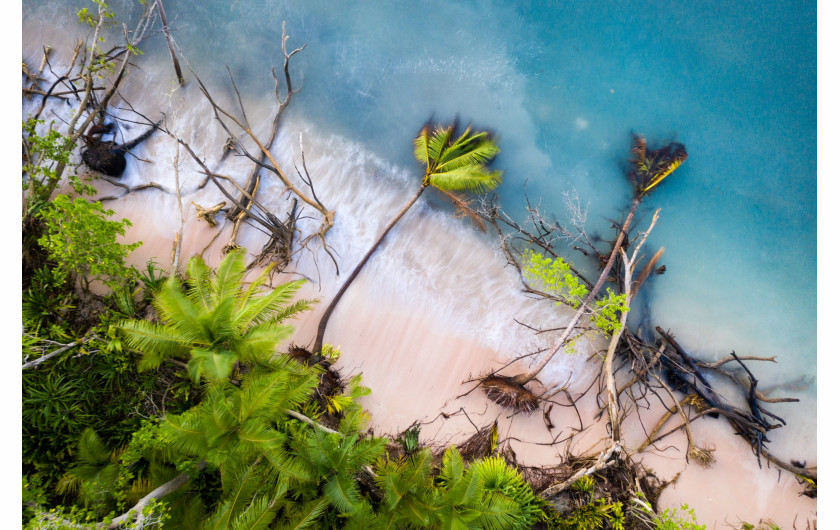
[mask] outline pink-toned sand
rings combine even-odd
[[[468,330],[455,330],[428,313],[414,311],[397,296],[389,300],[376,293],[370,277],[362,274],[341,302],[330,322],[325,341],[340,347],[342,355],[337,365],[345,375],[363,373],[363,383],[373,391],[362,402],[372,416],[372,427],[377,434],[396,435],[418,420],[423,423],[421,434],[424,441],[444,445],[460,441],[482,427],[498,419],[501,436],[517,439],[510,443],[520,461],[530,465],[552,465],[566,452],[596,452],[606,446],[606,428],[603,421],[592,422],[597,409],[593,399],[582,399],[578,406],[586,431],[569,442],[550,445],[553,440],[564,440],[580,426],[574,409],[554,406],[549,417],[556,427],[549,432],[541,412],[513,417],[486,399],[478,390],[458,399],[473,386],[463,382],[502,365],[511,353],[495,351],[472,339]],[[659,507],[675,507],[686,501],[695,509],[698,519],[710,528],[728,528],[744,521],[772,520],[783,528],[804,528],[807,520],[816,519],[816,501],[799,495],[801,489],[794,477],[763,462],[760,470],[749,447],[722,420],[702,419],[694,423],[693,432],[698,446],[715,448],[715,462],[709,469],[685,461],[686,438],[678,433],[657,444],[660,451],[649,450],[636,458],[652,468],[661,478],[670,479],[680,473],[675,485],[665,489]],[[131,256],[137,266],[154,256],[160,264],[168,264],[177,223],[177,205],[149,207],[147,198],[136,194],[110,204],[120,215],[136,220],[126,239],[142,238],[145,245]],[[195,220],[192,206],[184,206],[185,224],[181,263],[206,247],[217,230]],[[324,302],[299,321],[290,343],[311,344]],[[645,438],[637,418],[631,417],[625,424],[625,441],[633,449]],[[227,238],[227,229],[204,255],[212,265],[220,259],[219,250]],[[649,429],[661,415],[662,407],[656,405],[642,416]],[[169,223],[145,223],[138,220],[151,213],[172,218]],[[303,297],[319,297],[317,290],[310,283],[300,293]],[[675,418],[665,428],[676,425]]]

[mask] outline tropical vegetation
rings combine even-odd
[[[341,352],[322,341],[329,313],[392,228],[430,186],[443,191],[489,191],[501,182],[501,172],[487,168],[499,150],[490,134],[450,125],[423,128],[414,142],[416,158],[426,167],[421,186],[346,280],[321,321],[313,359],[304,362],[278,349],[294,330],[288,322],[310,309],[315,300],[295,298],[304,280],[270,286],[271,267],[249,273],[243,250],[233,250],[212,269],[200,256],[191,257],[184,271],[162,269],[150,261],[142,271],[126,263],[140,242],[120,243],[131,223],[92,199],[93,187],[74,173],[81,109],[64,133],[34,116],[23,122],[22,297],[22,521],[24,528],[165,528],[169,529],[438,528],[444,529],[623,528],[628,506],[594,495],[592,482],[580,482],[573,511],[561,514],[538,494],[497,446],[471,459],[452,446],[438,452],[421,444],[419,426],[406,430],[397,442],[371,434],[361,398],[371,393],[358,375],[343,379],[331,365]],[[531,274],[568,303],[586,305],[587,290],[573,280],[563,263],[534,257]],[[638,196],[648,193],[674,165],[655,157],[644,163],[657,169],[657,177],[638,183]],[[695,528],[672,513],[645,516],[657,528]],[[98,17],[83,9],[79,18],[98,31],[102,17],[114,17],[103,1],[96,0]],[[598,310],[607,323],[624,309],[623,300],[610,296]],[[89,76],[114,67],[91,49]]]
[[[414,152],[416,160],[425,166],[425,171],[421,184],[415,193],[403,207],[386,226],[378,238],[343,283],[321,317],[312,351],[315,355],[320,354],[327,325],[333,311],[344,294],[392,229],[416,202],[429,186],[448,194],[465,190],[477,193],[485,192],[493,189],[501,183],[503,173],[498,170],[489,170],[488,165],[500,150],[490,132],[485,131],[473,132],[471,125],[467,127],[461,134],[456,134],[457,124],[453,122],[445,126],[437,125],[433,130],[429,123],[424,126],[414,141]]]

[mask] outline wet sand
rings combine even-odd
[[[479,390],[458,399],[474,386],[464,382],[502,365],[511,357],[510,352],[495,351],[470,337],[469,329],[457,329],[424,310],[415,311],[398,296],[391,300],[371,276],[363,273],[341,301],[330,322],[325,341],[339,347],[343,354],[336,365],[345,376],[363,373],[363,383],[373,391],[361,401],[372,416],[371,428],[379,435],[397,435],[415,422],[422,423],[421,440],[441,446],[461,441],[482,427],[498,420],[501,436],[518,439],[510,443],[519,460],[526,465],[553,465],[567,452],[595,452],[605,447],[607,430],[603,421],[591,422],[597,410],[591,393],[577,404],[586,430],[571,441],[550,445],[554,439],[564,440],[579,427],[579,418],[572,408],[553,407],[550,419],[556,427],[549,432],[541,412],[513,417],[487,400]],[[655,445],[662,451],[648,451],[635,458],[653,469],[661,478],[670,479],[679,474],[676,484],[663,490],[659,508],[678,506],[685,502],[695,509],[699,521],[711,528],[727,528],[742,521],[757,523],[760,519],[771,520],[785,528],[804,528],[805,521],[816,517],[816,501],[797,495],[801,488],[789,473],[758,465],[748,446],[722,420],[702,419],[694,423],[693,433],[699,447],[715,447],[715,463],[709,468],[685,462],[686,440],[680,432]],[[139,266],[152,256],[160,263],[168,263],[173,236],[177,226],[177,213],[165,205],[150,210],[166,212],[174,218],[170,224],[159,218],[153,227],[137,221],[126,238],[140,237],[145,243],[131,258]],[[185,223],[181,262],[205,248],[217,230],[195,220],[191,207],[184,207]],[[292,344],[310,345],[325,303],[321,303],[295,323],[296,332],[280,349]],[[135,194],[110,205],[122,215],[136,220],[142,211],[150,211],[147,199]],[[626,421],[624,436],[630,447],[637,447],[645,437],[636,418]],[[205,254],[211,264],[217,262],[228,231],[223,232]],[[574,395],[583,391],[595,375],[594,368],[570,383]],[[648,429],[655,423],[664,410],[658,405],[642,415]],[[307,284],[298,295],[309,298],[323,296],[313,284]],[[665,428],[677,425],[673,418]],[[517,373],[512,367],[505,373]]]
[[[396,435],[416,421],[423,422],[421,440],[439,445],[453,444],[498,419],[501,438],[517,438],[510,443],[522,464],[553,465],[567,452],[595,452],[604,447],[607,431],[603,421],[593,422],[597,407],[592,393],[577,403],[581,420],[573,409],[555,406],[549,417],[556,428],[548,429],[541,413],[513,417],[476,391],[457,399],[473,387],[464,383],[544,344],[512,318],[549,327],[560,326],[569,315],[546,316],[548,307],[516,295],[516,279],[488,241],[441,222],[441,217],[419,203],[394,232],[341,302],[330,323],[325,340],[343,351],[338,366],[346,376],[362,372],[364,384],[373,390],[362,402],[372,415],[371,427],[377,434]],[[661,452],[647,452],[642,460],[664,478],[681,477],[661,495],[660,508],[689,503],[708,528],[726,528],[740,520],[756,523],[766,517],[785,528],[804,528],[806,519],[815,517],[816,501],[798,495],[800,488],[790,473],[758,465],[748,446],[722,420],[700,419],[692,427],[698,445],[714,446],[717,461],[710,469],[685,464],[685,437],[677,433],[657,445]],[[319,192],[326,204],[341,205],[331,237],[344,270],[349,269],[389,218],[408,197],[414,184],[394,178],[399,172],[363,154],[352,144],[317,137],[304,125],[308,168],[318,178]],[[180,173],[185,193],[180,207],[174,195],[151,190],[131,194],[105,205],[133,222],[124,240],[145,242],[129,259],[141,269],[150,258],[169,270],[173,243],[181,214],[184,221],[180,266],[200,251],[211,265],[217,264],[230,232],[229,226],[213,241],[219,230],[197,220],[191,201],[208,207],[224,199],[212,185],[195,192],[200,177],[186,163]],[[155,181],[173,189],[171,141],[158,133],[136,151],[139,157],[156,160],[153,165],[132,160],[124,182],[134,185]],[[582,393],[594,379],[598,366],[580,354],[574,358],[559,355],[540,378],[546,387],[567,383],[573,396]],[[183,119],[173,121],[202,152],[218,154],[224,138],[204,114],[189,107],[180,111]],[[328,301],[339,283],[322,253],[317,270],[304,260],[286,279],[304,276],[313,280],[299,294]],[[141,100],[150,109],[164,109],[177,119],[178,102],[163,93],[145,93],[141,82],[125,89],[130,100]],[[301,318],[289,343],[310,344],[325,302]],[[631,417],[624,426],[628,445],[635,448],[645,437],[636,417]],[[257,253],[265,237],[246,227],[238,241]],[[661,405],[654,401],[641,419],[649,429],[663,413]],[[297,148],[284,150],[277,158],[291,175]],[[297,129],[282,133],[277,145],[297,145]],[[102,195],[123,195],[122,189],[99,182]],[[582,421],[586,430],[568,443],[550,444],[574,433]],[[232,175],[248,173],[247,163],[224,167]],[[251,113],[256,116],[271,114],[271,101]],[[186,87],[183,98],[196,100],[195,87]],[[265,194],[282,194],[266,180]],[[345,186],[348,176],[361,179]]]

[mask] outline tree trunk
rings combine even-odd
[[[160,15],[164,33],[169,49],[178,81],[180,86],[184,86],[184,79],[176,53],[173,39],[170,32],[168,23],[164,9],[162,4],[162,0],[157,0],[156,6]]]
[[[320,320],[315,341],[312,350],[312,355],[319,355],[322,348],[324,336],[328,321],[337,304],[349,286],[355,279],[372,255],[379,247],[389,232],[419,198],[428,185],[424,183],[419,188],[415,194],[394,218],[390,222],[366,254],[345,281],[325,311]]]
[[[550,361],[557,352],[561,349],[586,310],[588,305],[597,295],[603,286],[615,261],[618,251],[622,244],[641,199],[640,197],[635,197],[629,213],[619,234],[618,235],[608,261],[601,274],[596,284],[592,289],[570,322],[563,333],[553,346],[550,352],[532,371],[512,377],[511,381],[519,385],[523,385],[535,378],[539,373]]]

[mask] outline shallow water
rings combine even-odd
[[[634,321],[661,325],[696,354],[718,359],[734,349],[740,355],[776,355],[778,363],[753,367],[762,384],[784,387],[775,394],[802,398],[803,402],[772,407],[791,424],[773,437],[775,450],[812,461],[816,460],[816,3],[740,1],[692,2],[690,6],[658,2],[490,2],[265,2],[241,1],[167,2],[167,12],[178,44],[194,69],[228,98],[223,64],[229,64],[253,117],[270,116],[272,82],[269,67],[281,68],[280,25],[286,20],[290,48],[308,45],[292,62],[292,76],[303,85],[288,112],[281,144],[286,164],[296,157],[298,133],[304,131],[309,169],[323,184],[324,199],[341,206],[333,242],[346,264],[353,263],[416,186],[419,170],[410,143],[425,120],[459,120],[497,131],[502,152],[493,166],[506,170],[500,201],[514,215],[523,208],[522,188],[565,223],[561,194],[572,189],[589,208],[588,230],[610,240],[609,220],[621,218],[631,193],[623,175],[632,131],[645,134],[653,145],[675,140],[686,144],[690,159],[642,204],[646,214],[662,207],[662,216],[648,242],[651,249],[666,246],[667,274],[652,278],[633,311]],[[367,272],[389,278],[372,297],[413,293],[410,303],[480,337],[489,346],[513,355],[523,351],[524,334],[510,334],[496,324],[514,317],[534,321],[545,313],[526,304],[506,303],[517,286],[511,275],[491,262],[496,253],[460,223],[446,218],[432,197],[407,217]],[[72,32],[67,3],[24,2],[24,52],[34,53],[44,39],[38,20],[62,18]],[[181,128],[201,132],[208,149],[224,139],[203,117],[207,111],[192,99],[180,109]],[[151,39],[140,61],[149,76],[172,80],[163,38]],[[162,82],[131,94],[149,109],[168,105]],[[137,165],[129,179],[168,179],[167,171]],[[321,290],[325,298],[337,285],[320,256]],[[578,360],[564,359],[553,369],[559,374],[580,364]],[[155,217],[161,232],[173,230],[173,220]],[[298,266],[315,280],[318,272],[305,260]],[[592,267],[583,256],[569,254],[579,267]],[[452,253],[452,238],[471,251]],[[136,14],[138,7],[120,6],[123,11]]]

